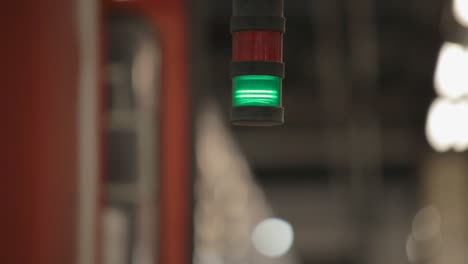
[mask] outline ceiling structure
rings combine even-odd
[[[442,1],[404,0],[381,1],[365,0],[346,1],[338,0],[285,0],[287,28],[284,40],[284,57],[286,65],[286,77],[283,84],[283,104],[286,109],[285,126],[269,128],[231,127],[237,141],[276,215],[291,222],[296,232],[295,251],[303,263],[407,263],[405,243],[418,202],[420,164],[430,150],[423,135],[427,110],[434,96],[432,80],[437,54],[441,43],[440,24]],[[229,29],[229,18],[231,14],[231,1],[197,0],[192,3],[191,10],[194,98],[213,97],[224,107],[227,126],[231,90],[229,72],[231,41]]]

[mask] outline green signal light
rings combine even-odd
[[[241,75],[233,77],[233,106],[281,106],[281,84],[282,82],[281,77],[268,75]]]

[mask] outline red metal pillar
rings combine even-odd
[[[74,264],[76,259],[77,179],[77,88],[78,81],[77,52],[77,35],[76,4],[74,0],[49,0],[45,1],[27,0],[25,1],[7,1],[1,4],[0,25],[1,30],[0,63],[0,117],[1,122],[0,137],[0,179],[0,263],[23,264]]]

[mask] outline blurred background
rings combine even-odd
[[[0,225],[0,263],[76,264],[247,264],[281,263],[286,264],[373,264],[408,263],[463,264],[468,262],[468,161],[465,154],[468,144],[468,0],[285,0],[286,33],[284,37],[284,56],[286,75],[283,86],[284,125],[279,127],[236,127],[229,124],[231,104],[231,81],[229,73],[232,46],[229,25],[232,2],[209,0],[50,0],[45,3],[25,0],[7,2],[0,18],[2,33],[2,92],[0,106],[4,127],[1,132],[2,157],[0,195],[3,201]]]

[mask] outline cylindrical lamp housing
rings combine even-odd
[[[282,80],[284,76],[283,49],[283,35],[285,31],[285,19],[283,13],[283,0],[233,0],[233,15],[231,19],[231,28],[233,49],[231,70],[232,84],[232,101],[231,122],[236,125],[257,126],[270,126],[284,124],[284,109],[282,105]]]

